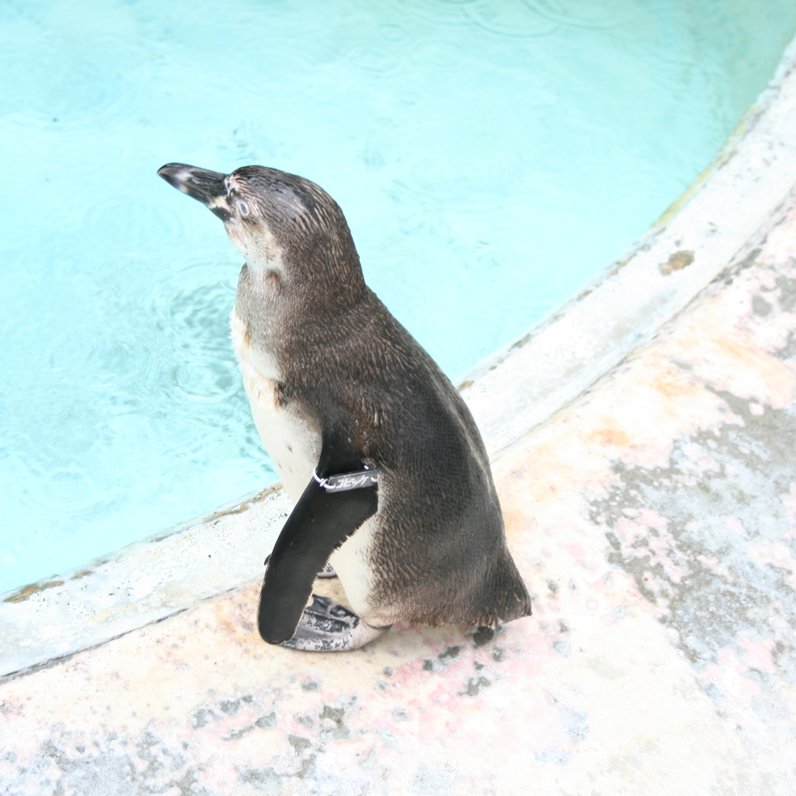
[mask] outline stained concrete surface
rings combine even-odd
[[[264,646],[254,628],[255,581],[99,646],[1,682],[0,691],[0,793],[7,794],[240,794],[277,793],[365,794],[432,793],[790,794],[796,790],[796,629],[796,194],[792,194],[768,225],[687,308],[574,401],[501,453],[493,462],[512,551],[534,597],[534,615],[490,633],[459,628],[396,628],[362,651],[318,657]]]

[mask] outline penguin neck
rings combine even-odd
[[[319,271],[304,269],[304,273],[288,279],[283,271],[276,267],[246,264],[241,268],[236,297],[236,313],[246,324],[260,344],[269,349],[277,349],[281,342],[294,335],[315,337],[317,332],[322,336],[326,335],[363,300],[368,291],[357,260],[355,267],[343,272],[337,268],[331,274],[324,263],[317,264]],[[326,278],[318,278],[320,273]]]

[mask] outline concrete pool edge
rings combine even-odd
[[[796,127],[796,39],[787,48],[774,78],[746,114],[712,163],[659,218],[623,259],[616,262],[565,304],[557,308],[522,337],[475,368],[462,390],[478,421],[492,453],[505,448],[580,394],[684,307],[719,274],[785,201],[796,173],[796,147],[789,141]],[[507,396],[507,402],[495,403],[494,395]]]
[[[697,181],[676,204],[676,208],[633,249],[630,256],[601,275],[594,283],[514,344],[479,368],[462,389],[481,427],[491,454],[503,449],[579,395],[683,308],[733,260],[744,257],[744,248],[788,196],[796,170],[796,149],[788,140],[788,132],[796,128],[796,46],[790,44],[776,77],[703,178]],[[182,611],[200,601],[260,576],[263,556],[271,547],[290,505],[280,490],[273,489],[153,540],[137,543],[111,558],[73,575],[43,581],[6,596],[0,604],[0,621],[6,634],[0,660],[0,679],[64,657]]]

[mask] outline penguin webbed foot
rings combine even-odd
[[[318,572],[316,577],[320,579],[330,579],[337,578],[337,574],[333,567],[330,563],[326,563],[322,569]]]
[[[370,626],[350,610],[328,598],[312,594],[312,603],[304,609],[295,632],[290,639],[281,642],[281,646],[302,651],[323,652],[348,651],[360,648],[384,633],[389,628],[378,628]]]

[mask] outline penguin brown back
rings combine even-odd
[[[531,614],[530,599],[506,546],[502,517],[484,445],[468,408],[443,372],[365,284],[357,252],[341,209],[327,193],[309,180],[270,168],[247,166],[227,175],[181,164],[168,164],[158,172],[168,182],[208,206],[223,221],[228,235],[245,256],[232,317],[232,335],[257,429],[295,505],[267,563],[257,622],[264,640],[306,650],[336,650],[360,648],[396,621],[430,624],[492,625]],[[336,572],[353,611],[310,592],[317,572],[329,563]]]

